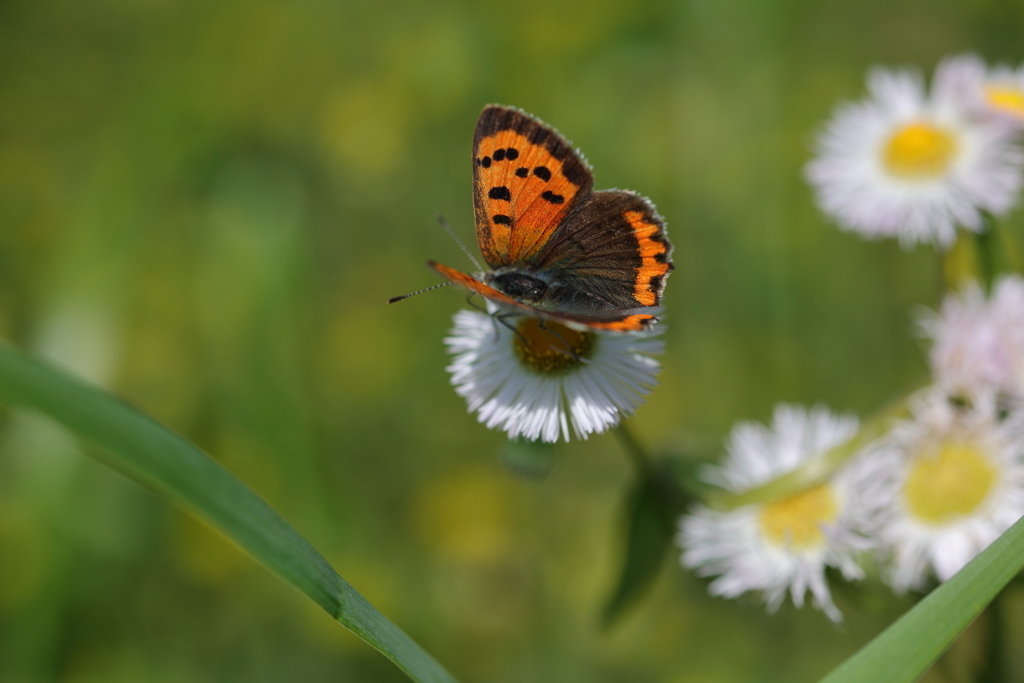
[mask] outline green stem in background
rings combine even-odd
[[[985,226],[983,230],[973,235],[978,257],[979,282],[986,293],[990,292],[998,269],[997,259],[998,257],[997,240],[994,234],[995,228],[995,220],[986,214]]]
[[[640,442],[625,425],[620,424],[613,429],[624,449],[629,455],[636,469],[635,479],[626,498],[624,509],[625,514],[624,525],[626,536],[623,546],[624,558],[620,576],[614,588],[610,592],[602,614],[602,624],[608,629],[649,587],[657,576],[673,544],[679,518],[687,504],[687,496],[680,488],[672,462],[666,459],[652,460]]]
[[[344,626],[385,655],[415,681],[423,683],[455,683],[455,679],[428,654],[355,591],[304,538],[252,490],[189,442],[109,393],[74,379],[6,346],[0,344],[0,399],[45,413],[72,430],[109,449],[96,454],[105,462],[181,507],[205,519],[277,575],[303,592]]]
[[[996,277],[1005,264],[1012,270],[1017,270],[1015,265],[1019,260],[1011,238],[1002,222],[986,212],[983,216],[983,225],[978,232],[959,230],[955,242],[946,252],[943,258],[943,274],[946,291],[960,290],[967,283],[978,282],[988,293]]]
[[[705,503],[714,509],[728,510],[781,498],[805,490],[826,480],[834,474],[842,464],[868,444],[887,433],[896,421],[907,414],[907,399],[902,399],[867,421],[851,439],[829,450],[798,468],[762,485],[740,493],[734,493],[719,490],[703,497]]]
[[[1011,231],[1005,219],[993,219],[992,223],[994,231],[996,232],[1001,250],[1007,270],[1014,273],[1022,274],[1022,261],[1018,246],[1014,239]]]
[[[980,251],[976,234],[965,230],[959,230],[955,242],[943,255],[942,266],[944,289],[948,291],[957,291],[970,282],[981,282],[983,277]]]
[[[623,421],[616,425],[613,429],[621,444],[624,449],[630,457],[634,464],[640,477],[648,475],[651,470],[651,461],[643,447]]]

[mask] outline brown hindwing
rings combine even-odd
[[[557,230],[536,260],[537,269],[553,275],[550,297],[542,304],[550,310],[573,311],[582,314],[627,317],[640,308],[654,308],[660,306],[666,278],[672,268],[670,244],[665,234],[663,221],[649,201],[633,192],[617,190],[593,192],[572,216]]]
[[[473,143],[474,171],[474,205],[478,242],[485,260],[491,268],[525,263],[540,251],[556,229],[579,203],[589,195],[593,182],[591,170],[561,135],[551,127],[515,108],[489,104],[483,111],[478,121]]]

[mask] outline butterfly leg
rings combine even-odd
[[[517,317],[517,314],[513,313],[506,313],[496,312],[490,316],[495,322],[503,325],[517,335],[524,344],[528,345],[529,343],[525,336],[518,330],[518,328],[508,322],[507,319]],[[498,329],[495,324],[495,342],[498,338]]]
[[[478,305],[472,299],[477,295],[473,292],[470,292],[466,298],[467,305],[476,310],[489,316],[494,324],[495,338],[495,342],[497,342],[499,337],[499,332],[496,321],[500,322],[511,329],[518,334],[518,330],[510,326],[502,320],[499,320],[500,316],[497,312],[492,313],[486,310],[487,309]]]
[[[474,292],[469,292],[466,297],[466,304],[477,311],[491,315],[486,309],[485,307],[482,307],[476,304],[473,299],[478,295]]]
[[[546,326],[543,318],[540,318],[539,327],[546,332],[560,340],[564,346],[564,349],[557,346],[552,346],[553,349],[563,354],[567,348],[568,352],[566,355],[570,355],[575,361],[580,361],[582,360],[575,351],[570,343],[558,332]]]

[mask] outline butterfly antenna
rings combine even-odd
[[[403,300],[421,293],[429,291],[452,284],[451,282],[445,282],[439,284],[406,294],[390,298],[387,302],[389,304]]]
[[[439,212],[436,216],[436,218],[439,223],[460,247],[474,265],[478,272],[484,270],[470,251],[454,231],[447,223],[442,215]]]

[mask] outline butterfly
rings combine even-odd
[[[662,220],[649,200],[632,192],[620,190],[592,191],[593,177],[589,165],[555,129],[517,108],[490,104],[480,114],[473,141],[473,192],[477,240],[484,259],[491,270],[475,277],[430,260],[427,264],[450,281],[497,304],[505,313],[524,314],[578,328],[624,332],[645,330],[656,321],[667,276],[672,269],[671,249]]]

